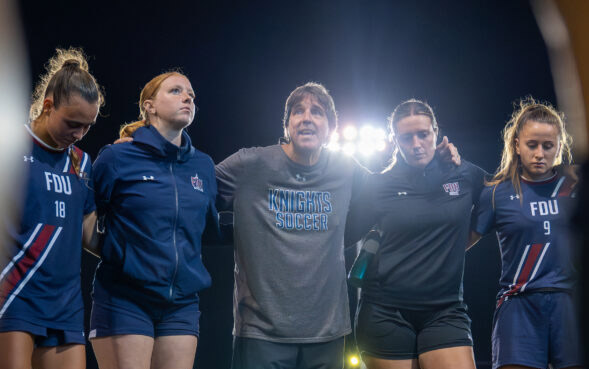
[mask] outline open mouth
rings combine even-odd
[[[309,136],[314,135],[316,134],[315,130],[314,130],[309,129],[299,130],[298,134],[302,136]]]

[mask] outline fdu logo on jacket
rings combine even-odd
[[[454,182],[450,183],[443,184],[444,191],[447,192],[449,195],[453,196],[455,196],[459,195],[460,188],[459,186],[459,182]]]
[[[203,192],[203,183],[201,179],[199,178],[197,172],[194,177],[191,176],[191,183],[194,189],[198,190],[202,192]]]

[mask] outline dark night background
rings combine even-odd
[[[96,125],[79,145],[95,159],[98,149],[116,139],[119,125],[137,118],[139,93],[144,84],[157,74],[179,66],[189,78],[196,92],[200,112],[188,130],[195,146],[218,162],[242,147],[272,145],[282,133],[281,122],[286,97],[295,87],[308,81],[322,82],[333,95],[342,125],[369,121],[384,127],[387,116],[398,103],[412,97],[426,100],[433,106],[442,130],[459,149],[463,157],[492,172],[498,164],[500,156],[500,131],[511,113],[513,101],[526,95],[556,103],[546,50],[528,3],[524,1],[473,2],[401,1],[157,1],[130,2],[28,1],[20,2],[30,61],[30,74],[35,80],[56,47],[81,46],[90,57],[90,69],[106,90],[106,104]],[[205,245],[202,253],[213,278],[213,286],[201,294],[201,332],[195,368],[228,368],[231,348],[233,264],[231,245]],[[465,298],[470,308],[477,364],[482,368],[489,364],[491,326],[500,262],[495,237],[487,237],[466,255]],[[95,259],[87,254],[84,261],[84,280],[88,290]],[[96,366],[90,353],[88,369]]]

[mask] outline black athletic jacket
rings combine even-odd
[[[414,309],[424,309],[462,301],[462,283],[465,249],[467,244],[470,225],[471,211],[483,187],[485,171],[469,162],[463,161],[459,167],[442,164],[436,158],[423,170],[408,166],[400,157],[398,163],[387,172],[370,176],[362,194],[352,206],[347,223],[347,242],[355,240],[368,230],[371,225],[377,224],[383,233],[380,248],[369,268],[362,292],[364,300],[391,306]]]

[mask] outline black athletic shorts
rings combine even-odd
[[[396,360],[417,358],[420,354],[437,349],[462,346],[472,346],[473,344],[470,328],[471,321],[467,314],[467,306],[463,303],[456,303],[429,310],[418,310],[402,309],[361,301],[356,317],[356,328],[355,332],[357,344],[361,354],[383,359]]]
[[[259,339],[240,337],[234,337],[233,348],[232,369],[305,369],[309,368],[320,369],[342,369],[344,366],[344,336],[331,341],[318,343],[283,343],[273,342]]]

